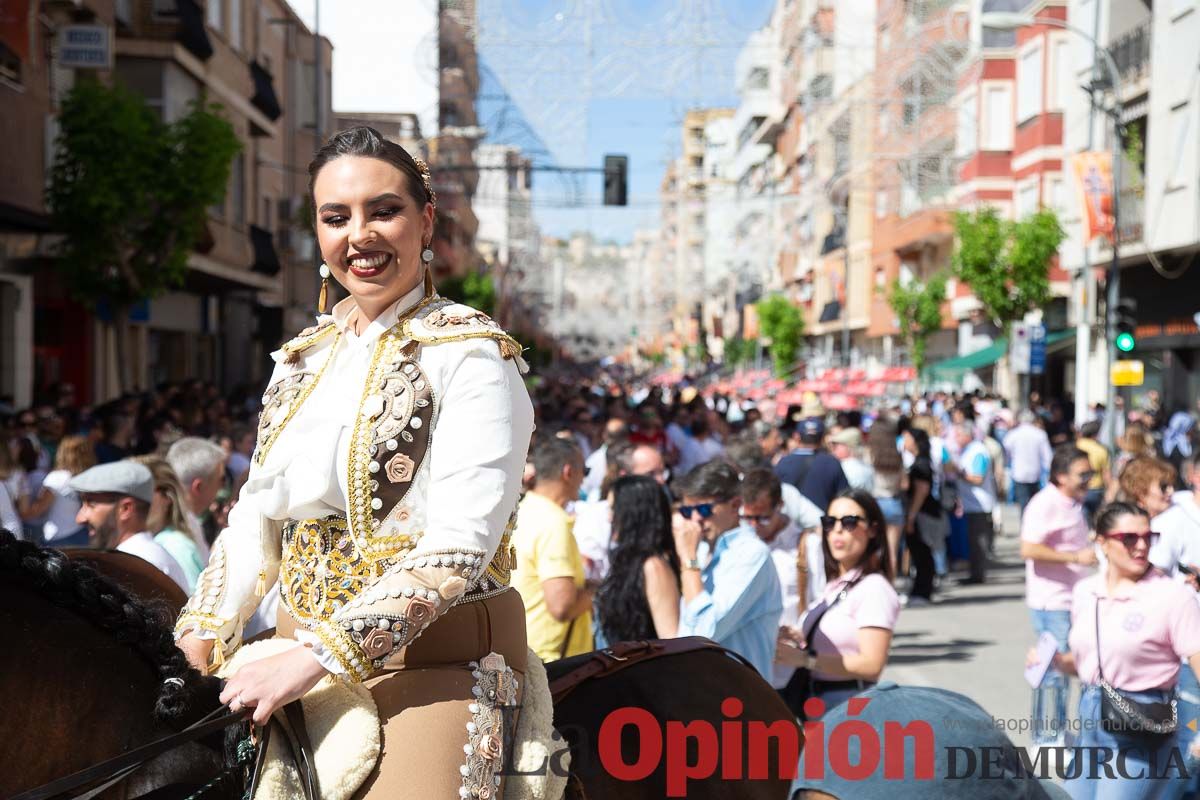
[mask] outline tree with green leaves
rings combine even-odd
[[[1050,298],[1049,265],[1066,235],[1052,209],[1043,209],[1020,221],[1003,220],[994,208],[986,206],[973,212],[956,212],[955,217],[956,246],[952,261],[955,275],[969,286],[989,319],[1008,333],[1013,322],[1021,320],[1029,311],[1044,307]]]
[[[753,359],[756,343],[745,339],[740,336],[723,338],[723,363],[729,367],[736,367]]]
[[[115,328],[120,389],[130,387],[126,342],[130,307],[184,283],[190,251],[204,234],[209,207],[223,200],[233,159],[242,145],[217,105],[195,102],[184,116],[169,125],[139,96],[125,89],[88,81],[78,83],[65,98],[59,114],[59,132],[47,196],[55,229],[64,235],[57,263],[77,299],[91,310],[106,302]]]
[[[799,309],[783,294],[773,294],[759,301],[756,306],[761,336],[770,339],[769,351],[772,357],[776,377],[783,377],[791,370],[801,343],[804,332],[804,320]]]
[[[492,277],[488,274],[470,270],[464,277],[443,279],[438,284],[438,293],[445,297],[464,304],[490,315],[494,314],[496,302],[496,292]]]
[[[899,336],[909,348],[913,365],[919,374],[924,368],[928,338],[942,328],[942,306],[946,299],[947,276],[943,273],[938,273],[925,282],[914,280],[904,283],[897,279],[892,282],[888,295],[888,302],[899,321]]]

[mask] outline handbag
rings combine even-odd
[[[806,667],[797,667],[788,683],[780,692],[789,707],[801,720],[805,719],[803,704],[812,694],[812,686],[813,682],[811,670]],[[812,607],[805,618],[802,630],[805,640],[805,651],[811,655],[816,656],[813,634],[819,625],[822,617],[839,602],[845,599],[849,592],[861,579],[859,576],[843,587],[831,601],[822,600]]]
[[[915,528],[922,541],[933,550],[940,550],[949,536],[950,530],[949,520],[944,513],[930,514],[920,511],[917,515],[915,522]]]
[[[1097,598],[1095,614],[1095,624],[1100,696],[1100,722],[1102,730],[1112,734],[1141,739],[1156,744],[1164,738],[1173,735],[1178,727],[1177,703],[1173,697],[1169,703],[1156,702],[1146,703],[1133,699],[1107,682],[1104,676],[1100,648],[1099,603]]]

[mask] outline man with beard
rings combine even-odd
[[[93,467],[74,477],[68,485],[80,496],[81,506],[76,518],[78,524],[87,525],[92,546],[101,549],[113,549],[133,555],[148,561],[171,578],[186,592],[187,580],[177,561],[158,543],[147,529],[147,520],[154,497],[154,482],[150,470],[144,465],[129,461],[119,461]]]

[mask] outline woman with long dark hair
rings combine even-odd
[[[853,488],[834,497],[821,521],[827,583],[823,599],[804,613],[799,629],[781,629],[776,660],[812,672],[810,695],[821,698],[827,710],[876,683],[886,665],[892,634],[900,609],[899,598],[892,585],[893,575],[887,553],[886,520],[871,493]]]
[[[652,478],[644,476],[626,476],[615,481],[611,489],[612,529],[613,540],[610,552],[610,570],[597,595],[597,647],[602,647],[601,640],[607,643],[644,639],[674,637],[678,626],[680,595],[679,583],[680,567],[672,533],[670,502],[661,486]]]
[[[934,588],[935,564],[934,553],[943,549],[949,532],[949,525],[942,508],[933,495],[934,473],[929,435],[919,428],[911,428],[903,434],[904,449],[914,457],[908,473],[904,535],[915,571],[915,576],[906,603],[910,605],[920,605],[931,601]]]
[[[900,546],[905,526],[905,504],[904,500],[905,478],[904,462],[896,440],[900,432],[897,424],[891,417],[879,416],[872,425],[867,438],[870,463],[874,470],[874,481],[872,493],[885,517],[889,557],[892,559],[893,573],[899,573]]]

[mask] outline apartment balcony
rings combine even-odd
[[[1122,166],[1119,194],[1119,203],[1116,235],[1119,244],[1126,245],[1143,241],[1145,213],[1144,196],[1144,177],[1135,166],[1126,158]]]
[[[1132,83],[1149,77],[1152,44],[1151,21],[1146,22],[1121,36],[1108,46],[1122,81]]]

